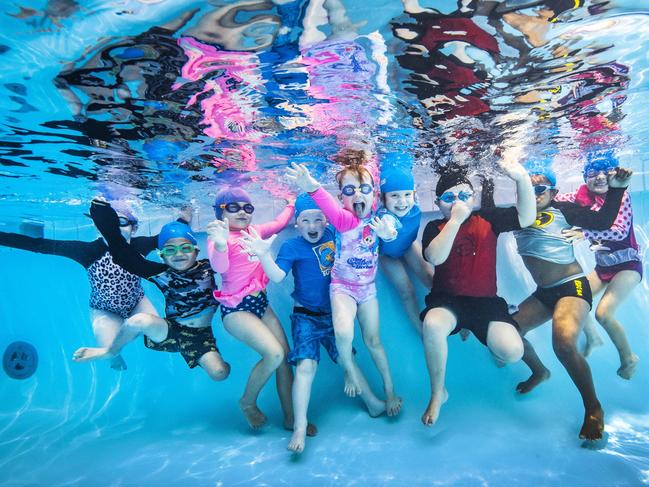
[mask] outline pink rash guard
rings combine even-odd
[[[370,228],[369,223],[375,213],[374,208],[365,219],[358,218],[350,211],[339,206],[334,197],[321,187],[310,195],[337,231],[335,240],[336,244],[335,260],[331,273],[331,281],[332,285],[340,284],[355,287],[372,285],[375,280],[378,258],[378,238],[375,232]]]
[[[261,264],[256,256],[251,256],[244,251],[240,242],[241,231],[237,230],[229,233],[226,252],[219,252],[212,241],[208,240],[207,250],[209,259],[213,270],[221,274],[222,278],[222,285],[220,290],[214,290],[214,298],[224,306],[232,308],[240,304],[244,297],[264,290],[269,280],[264,272]],[[285,207],[273,221],[258,225],[251,225],[264,240],[277,233],[286,227],[294,214],[294,205],[291,203]]]

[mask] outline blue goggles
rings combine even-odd
[[[464,202],[468,201],[472,197],[474,193],[471,191],[461,191],[457,194],[451,191],[447,191],[442,194],[438,199],[443,202],[448,204],[452,203],[457,199]]]
[[[360,192],[365,195],[369,194],[373,192],[373,186],[366,183],[364,183],[357,187],[357,186],[350,184],[343,187],[341,189],[342,194],[346,196],[353,196],[355,193]]]
[[[548,190],[552,190],[556,189],[556,187],[552,185],[538,184],[540,185],[535,185],[533,186],[535,195],[540,195],[544,193]]]

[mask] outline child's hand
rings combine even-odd
[[[272,235],[268,240],[263,240],[256,230],[250,226],[248,231],[241,231],[242,236],[239,240],[242,245],[245,252],[251,254],[261,257],[269,252],[272,245],[278,234]]]
[[[222,252],[227,249],[227,240],[229,236],[229,223],[226,217],[223,221],[219,220],[215,220],[209,223],[206,230],[208,237],[214,244],[218,251]]]
[[[370,221],[369,225],[372,230],[376,233],[378,237],[385,241],[389,241],[394,240],[397,236],[397,231],[392,223],[391,219],[386,218],[382,219],[377,216]]]
[[[513,153],[509,153],[502,158],[498,160],[498,166],[501,171],[508,177],[515,181],[519,181],[523,178],[528,177],[528,174],[526,170],[518,161]]]
[[[191,225],[194,211],[193,212],[193,207],[191,204],[187,204],[182,207],[181,208],[179,212],[179,218],[181,219],[189,225]]]
[[[472,209],[464,202],[458,199],[453,205],[451,210],[450,219],[457,223],[462,223],[467,220],[471,213]]]
[[[609,173],[608,178],[608,184],[610,188],[625,188],[629,186],[633,171],[629,169],[619,167]]]
[[[286,176],[289,181],[295,182],[300,189],[305,192],[312,192],[316,190],[320,187],[320,183],[311,176],[309,171],[304,164],[291,163],[291,167],[287,168],[286,172]]]
[[[561,232],[568,242],[574,243],[585,239],[584,232],[582,228],[576,227],[572,227],[569,229],[565,229]]]
[[[608,247],[604,245],[599,241],[597,241],[590,245],[590,251],[594,253],[598,251],[608,251],[612,250]]]

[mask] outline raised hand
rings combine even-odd
[[[248,231],[241,231],[242,236],[239,240],[242,245],[245,252],[260,257],[268,253],[277,235],[278,234],[273,235],[265,241],[253,227],[249,227]]]
[[[294,182],[303,192],[312,192],[316,190],[320,187],[320,183],[311,176],[309,171],[304,164],[297,164],[292,162],[290,167],[286,169],[286,176],[288,180]]]
[[[513,180],[517,181],[522,178],[527,177],[528,174],[526,170],[518,161],[517,157],[519,153],[518,151],[514,151],[506,150],[502,158],[498,160],[498,166],[501,172]]]
[[[374,216],[369,223],[370,228],[376,233],[379,238],[386,241],[390,241],[395,239],[397,235],[397,231],[392,222],[390,218],[384,218],[382,219],[377,216]]]
[[[629,186],[631,178],[633,174],[632,170],[625,168],[619,167],[609,173],[608,178],[608,184],[610,188],[625,188]]]
[[[206,230],[209,240],[211,240],[219,251],[224,251],[227,247],[227,242],[229,235],[229,223],[227,217],[222,220],[215,220],[209,223]]]

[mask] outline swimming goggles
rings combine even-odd
[[[234,203],[221,204],[218,208],[224,209],[230,213],[236,213],[243,209],[245,213],[250,214],[254,213],[255,207],[251,203],[247,203],[240,205],[239,203],[233,202]]]
[[[612,169],[608,170],[603,169],[599,170],[592,169],[587,171],[586,170],[585,176],[586,174],[586,178],[593,178],[597,177],[601,174],[607,177],[611,171],[614,171]]]
[[[534,192],[536,196],[540,195],[544,193],[548,190],[552,190],[556,189],[556,187],[552,185],[538,184],[540,185],[534,185]]]
[[[160,255],[167,257],[171,257],[175,255],[179,252],[186,254],[192,253],[197,248],[193,244],[189,243],[184,243],[179,245],[167,245],[163,246],[161,250],[159,251]]]
[[[346,196],[352,196],[360,191],[363,194],[367,195],[373,193],[373,186],[366,183],[364,183],[357,187],[357,186],[350,184],[343,187],[341,189],[342,194]]]
[[[468,201],[473,195],[473,191],[461,191],[457,194],[450,191],[446,191],[438,199],[443,202],[448,204],[452,203],[457,199],[464,202]]]
[[[131,220],[126,217],[120,216],[118,217],[119,223],[119,227],[126,227],[130,225],[133,226],[137,225],[137,221]]]

